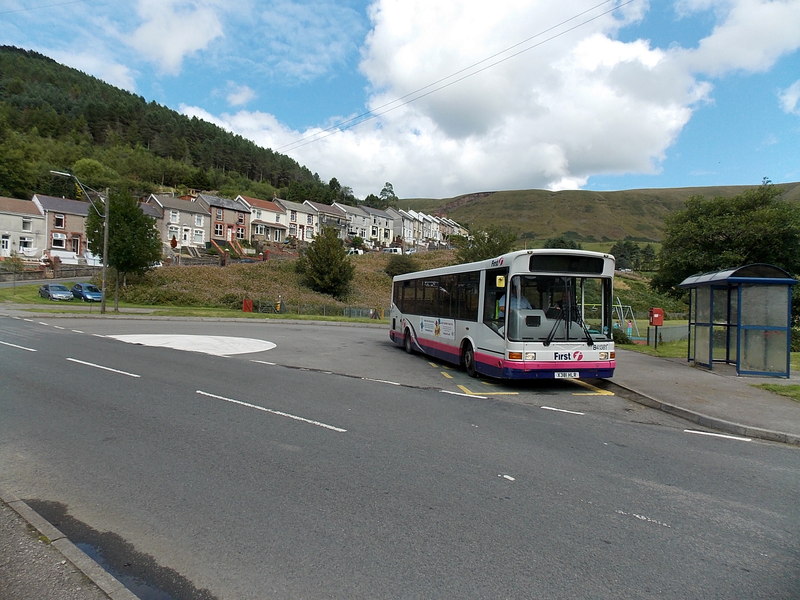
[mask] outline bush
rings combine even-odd
[[[409,255],[391,255],[386,267],[385,268],[385,272],[391,277],[420,270],[419,262]]]
[[[612,334],[613,340],[616,344],[633,344],[633,342],[627,334],[623,329],[615,326],[612,330]]]

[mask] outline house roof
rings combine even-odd
[[[196,197],[198,202],[202,201],[209,206],[212,206],[237,211],[250,213],[249,209],[242,203],[231,199],[205,194],[200,194]]]
[[[366,212],[359,207],[358,207],[337,203],[334,204],[346,213],[346,214],[350,214],[357,215],[361,217],[366,217],[370,216]]]
[[[337,206],[320,203],[309,201],[305,201],[304,204],[308,205],[318,211],[322,213],[339,217],[346,217],[346,213],[342,209]]]
[[[292,210],[305,213],[312,214],[315,212],[314,209],[306,205],[293,202],[281,199],[276,199],[276,202],[287,210]]]
[[[37,206],[30,200],[26,200],[4,197],[0,197],[0,212],[7,213],[12,213],[34,215],[40,217],[42,216]]]
[[[34,194],[33,201],[39,203],[43,211],[48,212],[54,212],[70,214],[87,217],[91,205],[89,202],[43,195],[38,194]]]
[[[283,213],[284,209],[275,202],[252,197],[242,196],[238,196],[252,207],[254,207],[263,210],[268,210],[274,212]]]
[[[152,217],[155,219],[159,219],[163,218],[163,213],[161,209],[157,206],[150,204],[146,202],[139,202],[138,205],[140,209],[144,214]]]
[[[386,211],[366,206],[360,207],[360,209],[366,212],[372,216],[375,216],[388,219],[392,218]]]
[[[183,212],[201,214],[207,215],[209,213],[203,207],[195,202],[169,194],[151,194],[150,198],[155,199],[163,208],[179,210]]]

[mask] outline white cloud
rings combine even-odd
[[[782,110],[787,113],[800,115],[800,79],[784,90],[781,91],[779,95],[779,100]]]
[[[248,103],[255,99],[257,95],[253,89],[246,85],[237,85],[233,82],[229,82],[226,97],[228,103],[232,106],[240,106]]]
[[[298,80],[309,80],[327,74],[336,65],[342,64],[349,54],[356,52],[351,40],[362,30],[361,20],[357,12],[340,2],[319,0],[309,2],[289,0],[277,0],[268,3],[258,4],[255,17],[259,22],[259,33],[250,49],[259,48],[255,61],[283,77],[289,77]]]
[[[122,38],[146,59],[156,64],[162,72],[172,75],[179,73],[185,57],[205,48],[214,40],[223,35],[223,28],[214,6],[198,2],[187,2],[180,0],[138,0],[137,11],[143,22],[129,35]]]
[[[109,54],[97,52],[82,52],[74,53],[66,51],[50,51],[51,56],[57,61],[94,76],[110,84],[132,92],[136,91],[135,75],[133,71],[127,66],[108,58]]]
[[[661,49],[645,39],[622,41],[617,37],[623,27],[635,25],[649,6],[638,1],[619,14],[590,13],[577,20],[574,4],[533,3],[528,0],[506,0],[500,5],[477,0],[448,3],[425,0],[376,0],[369,9],[372,27],[363,47],[361,69],[370,86],[367,104],[377,117],[331,136],[317,128],[294,132],[269,113],[241,111],[209,119],[266,147],[288,154],[320,175],[324,182],[334,176],[361,196],[379,192],[385,181],[393,182],[400,197],[447,196],[482,190],[524,188],[564,189],[584,186],[593,174],[656,173],[696,109],[713,100],[713,78],[733,71],[756,72],[770,69],[779,58],[800,48],[800,0],[680,0],[677,10],[686,19],[702,11],[709,30],[696,48],[683,48],[674,39]],[[347,38],[334,35],[327,21],[337,14],[329,5],[302,6],[294,2],[283,2],[261,16],[270,25],[269,64],[300,77],[318,76],[343,56]],[[798,111],[800,82],[783,91],[780,99],[785,111]],[[313,143],[295,142],[317,135],[321,138]]]
[[[800,2],[796,0],[685,0],[681,4],[686,14],[712,9],[718,20],[712,32],[700,42],[698,48],[686,51],[684,58],[691,69],[704,75],[719,76],[731,71],[761,72],[770,69],[777,59],[800,48],[800,30],[797,26],[800,21]]]

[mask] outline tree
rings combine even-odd
[[[380,198],[383,206],[379,208],[386,208],[391,206],[396,207],[398,199],[394,191],[393,186],[390,182],[386,182],[380,193]]]
[[[384,271],[391,277],[402,274],[413,272],[420,270],[419,262],[412,256],[408,255],[391,255]]]
[[[124,192],[115,192],[109,195],[109,223],[108,266],[116,270],[118,279],[121,274],[123,278],[128,274],[143,273],[161,258],[161,243],[154,219],[144,214],[135,199]],[[86,231],[89,248],[95,255],[103,255],[103,200],[94,198],[94,208],[90,208],[86,221]],[[119,280],[115,293],[115,307],[119,304]]]
[[[478,261],[496,257],[511,251],[517,239],[515,234],[496,225],[491,225],[485,229],[475,229],[469,237],[451,240],[457,245],[457,258],[459,262],[465,263]]]
[[[545,242],[545,248],[562,249],[582,249],[582,245],[574,240],[569,239],[564,236],[559,237],[551,238]]]
[[[660,265],[651,285],[656,289],[668,293],[677,294],[676,286],[687,277],[698,273],[714,271],[755,263],[767,263],[782,267],[790,273],[800,273],[800,254],[796,251],[800,243],[800,206],[780,199],[781,190],[765,180],[761,186],[748,190],[736,197],[707,199],[701,196],[694,196],[685,203],[685,209],[671,215],[666,222],[665,237],[660,254]]]
[[[355,267],[348,259],[345,248],[338,237],[336,229],[332,227],[324,227],[320,235],[315,237],[313,241],[298,261],[297,270],[303,277],[305,285],[318,292],[331,295],[340,299],[347,295],[354,275]]]

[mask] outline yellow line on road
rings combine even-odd
[[[448,373],[444,371],[441,371],[441,373],[444,377],[449,379],[453,379],[453,376]]]
[[[485,396],[490,395],[518,395],[518,392],[474,392],[470,390],[465,386],[461,385],[456,386],[466,394],[471,395]]]
[[[572,396],[573,395],[594,395],[612,396],[616,395],[611,391],[603,390],[585,382],[580,380],[574,379],[572,382],[585,388],[592,391],[586,392],[573,392]]]

